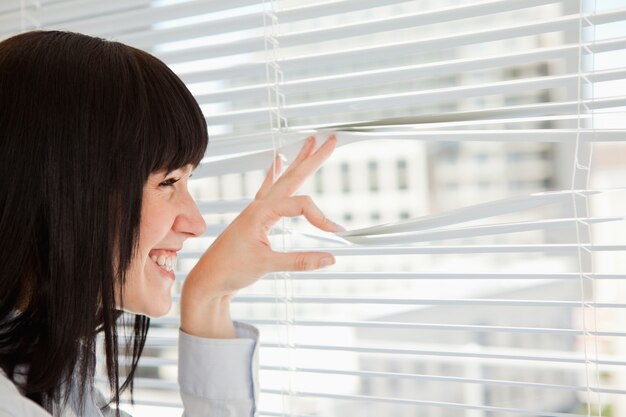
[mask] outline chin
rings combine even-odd
[[[171,308],[173,303],[172,296],[172,288],[175,281],[175,273],[172,271],[166,271],[150,260],[144,264],[143,270],[133,270],[128,274],[123,296],[123,310],[130,313],[144,315],[153,318],[158,318],[167,314]]]
[[[130,302],[124,303],[122,310],[129,313],[144,315],[153,318],[157,318],[162,317],[168,313],[172,306],[172,298],[168,293],[167,298],[163,297],[154,297],[150,299],[144,300],[144,302],[140,304],[135,302]]]
[[[138,314],[142,314],[147,316],[151,318],[157,318],[162,317],[168,313],[171,309],[172,303],[171,297],[169,297],[167,301],[156,302],[154,301],[150,302],[150,304],[145,306]]]

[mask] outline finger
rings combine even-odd
[[[264,181],[254,199],[261,199],[265,197],[271,187],[275,183],[274,178],[276,178],[280,175],[281,161],[280,155],[276,155],[275,160],[264,180]],[[300,163],[309,156],[315,148],[315,138],[310,135],[305,141],[298,155],[290,165],[286,172],[287,172]]]
[[[294,252],[290,253],[272,252],[269,258],[269,264],[270,272],[289,271],[304,271],[313,270],[326,267],[335,264],[335,259],[332,254],[323,252]]]
[[[300,164],[303,161],[310,156],[315,149],[316,140],[314,136],[309,136],[305,141],[298,155],[283,174],[283,175],[287,174]]]
[[[275,219],[282,217],[293,217],[302,215],[314,226],[322,230],[330,232],[341,232],[346,230],[343,227],[337,224],[326,217],[322,211],[313,201],[309,196],[295,196],[282,200],[280,204],[273,208]]]
[[[336,137],[332,135],[312,154],[295,167],[287,175],[283,175],[274,185],[268,195],[269,198],[280,198],[291,195],[301,186],[304,181],[322,165],[324,161],[330,157],[336,146]]]
[[[274,183],[274,178],[279,176],[281,168],[282,162],[280,154],[277,154],[274,159],[273,163],[268,171],[264,180],[261,186],[257,192],[255,196],[255,200],[263,199],[268,193]]]

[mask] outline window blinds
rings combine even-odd
[[[204,110],[211,134],[207,157],[194,176],[193,190],[210,225],[204,237],[188,244],[179,267],[179,280],[211,241],[249,201],[276,151],[290,159],[306,135],[336,132],[341,146],[304,189],[332,217],[350,230],[337,236],[320,233],[297,219],[284,222],[272,232],[276,250],[322,247],[338,255],[338,264],[324,271],[269,275],[234,299],[233,316],[261,328],[261,416],[514,416],[616,416],[626,414],[626,320],[622,289],[624,285],[626,152],[623,143],[626,137],[626,4],[618,0],[457,0],[433,1],[367,0],[317,1],[279,0],[184,1],[4,0],[0,2],[0,38],[35,27],[68,29],[117,40],[148,50],[167,62],[189,86]],[[154,322],[139,374],[136,415],[179,415],[180,402],[175,385],[177,312]]]

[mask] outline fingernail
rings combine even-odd
[[[288,159],[287,158],[284,154],[280,153],[278,153],[277,156],[282,162],[287,162]]]
[[[319,268],[323,268],[334,264],[335,263],[335,259],[331,257],[323,257],[319,262]]]
[[[334,222],[331,222],[339,229],[340,229],[341,232],[343,232],[347,230],[346,228]]]

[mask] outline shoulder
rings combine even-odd
[[[50,417],[50,414],[38,405],[21,394],[11,380],[5,376],[3,372],[0,371],[0,417]]]

